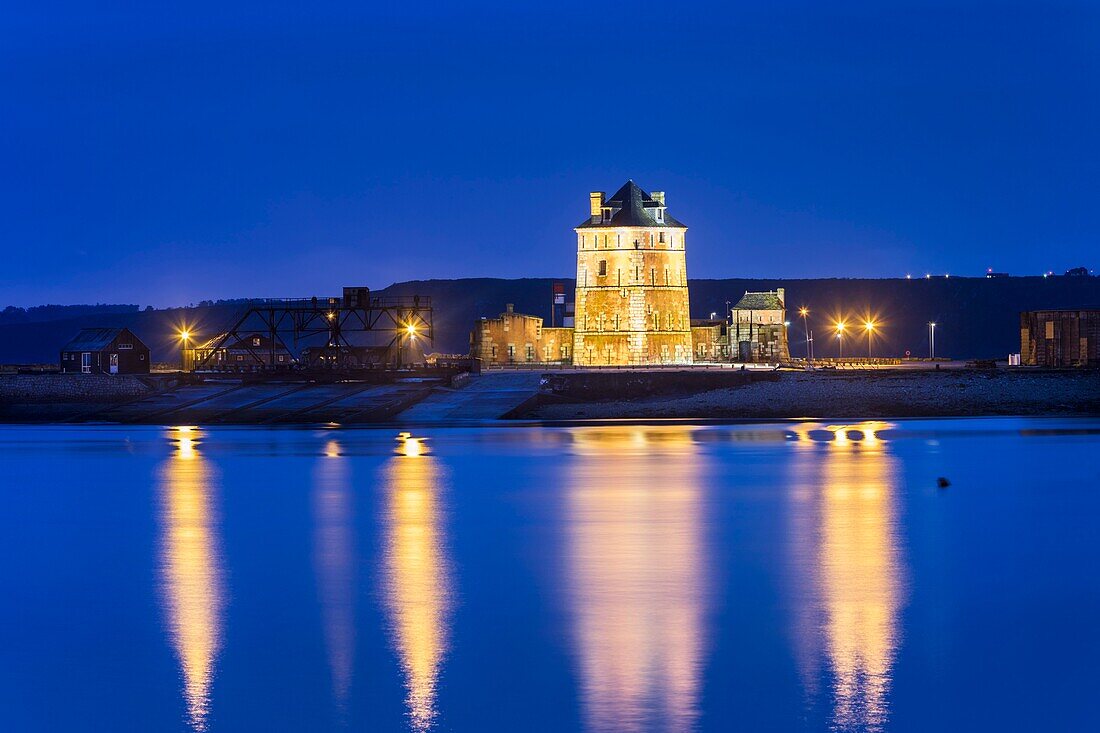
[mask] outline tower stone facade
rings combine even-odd
[[[691,364],[693,360],[686,263],[686,226],[667,213],[664,192],[646,193],[630,180],[608,199],[603,192],[590,193],[590,216],[575,229],[578,247],[573,348],[573,363],[582,366],[676,364]]]

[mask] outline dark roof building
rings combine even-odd
[[[687,227],[667,213],[663,192],[647,193],[635,184],[632,180],[628,180],[618,191],[608,199],[603,192],[590,193],[591,203],[590,217],[580,224],[577,228],[602,227],[665,227],[686,229]]]
[[[1060,367],[1100,365],[1100,309],[1081,309],[1077,310],[1048,310],[1024,312],[1020,314],[1021,332],[1021,363],[1026,366]]]
[[[127,328],[85,328],[63,347],[60,354],[60,364],[62,373],[110,374],[142,374],[150,372],[150,350]]]
[[[220,369],[240,369],[251,370],[261,367],[279,366],[290,367],[295,361],[292,354],[280,340],[273,341],[269,335],[260,333],[249,333],[227,337],[223,332],[194,347],[190,355],[189,369],[201,363],[203,368]]]

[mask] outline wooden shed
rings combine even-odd
[[[60,365],[62,373],[109,374],[147,374],[150,370],[150,349],[127,328],[85,328],[73,339],[64,346],[60,353]]]

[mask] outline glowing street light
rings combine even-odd
[[[417,328],[415,324],[410,323],[406,326],[405,330],[408,336],[415,337],[417,333]]]
[[[810,338],[808,328],[808,317],[809,309],[804,306],[799,308],[799,314],[802,318],[804,322],[804,330],[806,345],[806,355],[807,361],[812,361]]]
[[[838,358],[843,359],[843,336],[845,325],[842,321],[835,324],[836,336],[838,340]]]
[[[872,334],[875,329],[875,325],[873,321],[867,320],[864,325],[867,334],[868,354],[868,358],[871,358],[871,344]]]
[[[191,337],[191,333],[185,327],[179,331],[181,354],[181,370],[186,371],[188,370],[188,343]]]

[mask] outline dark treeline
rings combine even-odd
[[[1019,311],[1036,309],[1100,307],[1100,277],[1059,277],[894,279],[750,280],[746,279],[692,280],[690,294],[693,319],[724,314],[727,301],[734,303],[746,290],[786,289],[793,355],[804,354],[804,331],[796,309],[804,305],[811,310],[809,328],[814,332],[818,356],[836,355],[832,324],[842,317],[857,334],[845,339],[845,354],[866,354],[867,344],[860,325],[869,314],[879,326],[872,347],[878,356],[928,353],[927,322],[937,321],[937,354],[959,358],[1001,357],[1019,350]],[[240,310],[243,299],[200,303],[194,307],[152,310],[131,305],[59,306],[15,310],[36,315],[33,320],[0,320],[0,363],[53,362],[60,347],[83,326],[124,326],[130,328],[152,348],[154,361],[175,361],[178,357],[177,328],[186,324],[201,340],[225,329]],[[549,318],[553,282],[564,282],[568,294],[575,283],[570,279],[477,279],[412,281],[395,284],[377,292],[381,295],[430,295],[435,309],[436,351],[465,354],[470,332],[477,318],[497,316],[511,302],[517,311]]]
[[[48,304],[26,308],[14,306],[8,306],[0,311],[0,325],[49,321],[57,320],[69,317],[93,317],[106,314],[132,313],[138,311],[139,306],[131,304],[61,305]]]

